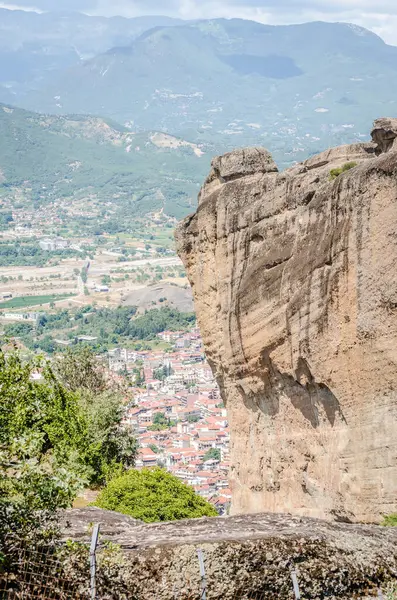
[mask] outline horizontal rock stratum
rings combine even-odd
[[[177,246],[193,289],[196,311],[207,354],[227,406],[231,433],[231,483],[233,494],[232,513],[268,511],[285,512],[350,521],[378,522],[383,514],[397,512],[397,119],[380,119],[374,124],[373,141],[334,148],[280,173],[268,151],[257,147],[239,150],[214,159],[212,169],[200,193],[197,212],[180,223],[176,233]],[[347,165],[352,168],[332,179],[330,171]]]
[[[254,598],[265,600],[292,600],[294,596],[290,568],[295,567],[302,598],[318,599],[323,598],[348,600],[377,597],[377,588],[387,589],[388,583],[394,581],[397,575],[397,528],[336,523],[295,516],[270,514],[198,519],[165,523],[143,524],[119,514],[92,508],[67,511],[63,522],[64,537],[89,543],[93,522],[101,525],[101,544],[98,554],[98,597],[116,600],[126,599],[153,600],[200,600],[202,585],[197,551],[201,549],[205,570],[208,600],[240,600]],[[112,541],[117,552],[107,573],[101,554],[104,540]]]

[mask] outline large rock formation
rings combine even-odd
[[[377,597],[377,588],[387,589],[388,582],[395,581],[397,574],[397,528],[343,524],[290,516],[267,514],[225,518],[199,519],[168,523],[140,524],[122,515],[97,509],[69,510],[64,524],[64,536],[89,544],[92,523],[100,523],[102,535],[98,558],[98,597],[116,600],[138,598],[142,600],[200,600],[202,584],[197,550],[202,550],[208,600],[230,600],[254,598],[263,600],[292,599],[294,595],[290,569],[295,568],[302,598],[335,598],[349,600],[353,598]],[[113,541],[113,556],[105,550],[106,559],[102,554],[103,540]],[[89,576],[87,571],[80,581],[89,582]],[[83,569],[88,561],[80,560]]]
[[[227,405],[231,434],[233,512],[283,511],[342,520],[377,522],[383,515],[397,510],[397,120],[383,118],[375,123],[372,142],[331,149],[279,174],[270,154],[265,149],[244,149],[214,159],[210,175],[201,190],[197,212],[181,222],[176,234],[178,251],[186,267],[193,290],[197,314],[208,357]],[[332,179],[329,171],[353,162],[357,166]]]

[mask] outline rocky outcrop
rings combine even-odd
[[[196,311],[208,357],[226,402],[231,433],[231,484],[233,492],[232,513],[268,511],[285,512],[350,521],[378,522],[382,515],[397,511],[397,119],[380,119],[374,125],[373,142],[360,143],[329,150],[279,174],[270,154],[263,149],[240,150],[214,160],[211,172],[200,193],[197,212],[183,221],[176,232],[178,252],[185,265],[193,289]],[[354,167],[332,180],[329,171],[353,162]]]
[[[377,588],[385,588],[397,575],[397,528],[340,524],[306,518],[269,514],[237,517],[189,520],[169,523],[139,524],[133,519],[107,511],[86,509],[68,511],[63,536],[89,543],[92,523],[100,523],[102,534],[98,555],[98,597],[111,599],[138,598],[142,600],[200,599],[202,586],[197,550],[201,549],[205,570],[208,600],[229,600],[238,598],[287,599],[294,597],[290,568],[295,568],[302,598],[360,598],[364,596],[377,597]],[[101,555],[105,540],[113,541],[113,555],[107,550]]]

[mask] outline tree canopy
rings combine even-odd
[[[95,362],[95,358],[89,350],[83,349],[66,357],[57,373],[48,363],[36,359],[25,363],[17,352],[6,356],[0,352],[0,385],[2,404],[0,415],[0,445],[9,448],[15,440],[35,437],[35,451],[40,460],[52,460],[57,466],[71,469],[92,485],[103,483],[110,469],[116,465],[131,466],[134,462],[136,451],[136,441],[129,431],[120,427],[123,411],[122,396],[107,387]],[[42,375],[40,380],[33,379],[34,372]]]
[[[56,360],[54,364],[54,369],[59,379],[66,389],[77,394],[79,407],[85,417],[86,433],[86,446],[80,448],[80,453],[89,472],[90,483],[95,485],[104,483],[109,471],[117,465],[124,467],[134,466],[137,448],[137,442],[129,429],[120,426],[124,411],[123,398],[123,390],[106,377],[92,350],[87,347],[77,347],[68,350],[64,355]]]
[[[153,469],[131,470],[125,474],[111,480],[99,495],[95,504],[101,508],[115,511],[128,515],[146,522],[171,521],[179,519],[218,516],[215,508],[204,499],[197,495],[191,487],[183,483],[175,476],[160,468]]]
[[[15,351],[6,355],[0,351],[0,395],[2,404],[0,412],[0,570],[8,568],[9,562],[23,544],[51,537],[58,509],[70,506],[78,491],[85,485],[102,485],[113,470],[119,472],[135,463],[136,440],[121,424],[123,407],[120,395],[107,387],[98,373],[94,357],[86,351],[72,355],[63,365],[62,380],[47,362],[39,359],[25,360]],[[76,371],[80,368],[86,377],[78,379]]]
[[[221,453],[220,449],[216,448],[210,448],[212,449],[208,450],[204,457],[203,461],[214,460],[220,461],[221,459]]]

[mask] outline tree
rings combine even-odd
[[[153,375],[154,379],[161,381],[163,381],[169,376],[172,374],[172,370],[169,366],[163,365],[163,366],[158,368],[153,371]]]
[[[95,379],[96,375],[90,375],[88,366],[90,358],[86,360],[84,367],[87,377],[88,386],[78,388],[70,382],[77,379],[77,372],[74,376],[71,366],[66,370],[67,377],[60,381],[48,363],[36,361],[24,363],[16,352],[7,357],[0,353],[0,385],[2,404],[0,415],[0,446],[9,447],[14,439],[24,438],[34,434],[36,441],[36,454],[51,459],[56,467],[70,470],[91,485],[103,484],[111,470],[117,467],[125,468],[133,466],[137,450],[136,441],[130,430],[121,426],[121,422],[124,412],[122,396],[113,390],[107,389],[101,379]],[[43,378],[41,382],[32,381],[32,372],[41,369]],[[97,390],[95,387],[94,380],[99,381]],[[85,351],[81,356],[87,356]]]
[[[87,427],[86,431],[87,445],[85,449],[80,449],[81,456],[88,470],[89,481],[93,485],[103,485],[110,473],[118,468],[124,469],[134,466],[137,452],[137,441],[131,429],[126,426],[121,427],[121,421],[124,414],[124,407],[122,403],[122,397],[113,391],[109,390],[97,395],[81,390],[79,402],[85,416]]]
[[[160,412],[154,415],[153,420],[153,425],[148,428],[150,430],[155,431],[159,431],[167,429],[171,426],[171,422],[169,418],[167,418],[165,414]]]
[[[0,445],[0,581],[2,572],[10,573],[14,570],[18,571],[18,554],[30,544],[49,543],[57,534],[57,509],[69,507],[83,483],[73,472],[56,464],[50,455],[43,454],[40,436],[33,432],[24,437]]]
[[[33,325],[29,323],[25,323],[15,323],[6,325],[4,329],[6,336],[15,337],[22,337],[31,334],[33,330]]]
[[[197,415],[188,415],[187,417],[187,421],[190,423],[195,423],[199,421],[200,421],[201,417]]]
[[[137,366],[134,370],[133,368],[133,373],[135,380],[135,385],[138,387],[142,387],[145,383],[145,378],[144,373],[142,369],[138,367]],[[140,350],[141,346],[142,347],[139,343],[138,345]]]
[[[124,475],[112,479],[98,497],[95,505],[101,508],[119,512],[147,522],[170,521],[188,518],[197,518],[205,516],[217,516],[217,512],[213,506],[194,492],[193,488],[183,483],[175,476],[160,468],[153,469],[131,470]]]
[[[103,371],[100,367],[93,352],[90,348],[82,346],[74,348],[68,348],[64,354],[54,362],[54,371],[64,386],[71,391],[75,392],[79,390],[83,389],[96,394],[103,392],[107,387],[107,382]]]
[[[216,448],[211,448],[205,455],[203,459],[204,462],[209,460],[213,460],[220,461],[221,459],[221,453],[220,449]]]
[[[0,352],[0,387],[2,404],[0,414],[0,562],[7,563],[26,540],[45,535],[43,527],[52,526],[57,508],[68,507],[85,479],[86,469],[78,450],[87,445],[85,435],[85,420],[79,409],[76,396],[63,388],[55,378],[49,366],[38,361],[24,363],[17,353],[13,352],[7,356]],[[32,380],[32,374],[40,368],[43,379],[39,382]]]
[[[0,352],[0,384],[2,405],[0,413],[0,444],[10,446],[13,440],[35,433],[37,445],[41,439],[41,447],[36,447],[36,453],[41,454],[51,452],[55,460],[63,464],[67,463],[72,451],[84,445],[85,423],[80,411],[76,395],[67,391],[56,379],[49,365],[38,360],[27,363],[23,363],[18,353],[12,353],[7,356]],[[42,376],[42,381],[38,382],[32,380],[32,374],[40,369]]]
[[[56,360],[54,368],[63,384],[68,389],[78,394],[78,403],[86,422],[86,446],[80,450],[83,461],[87,468],[90,482],[95,485],[103,484],[109,472],[118,465],[126,468],[134,465],[137,451],[137,442],[130,429],[120,426],[124,413],[122,390],[115,388],[113,383],[106,378],[92,350],[87,347],[79,347],[72,349],[68,349],[64,356]]]

